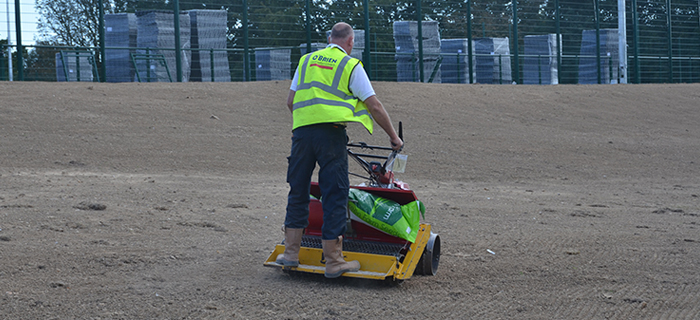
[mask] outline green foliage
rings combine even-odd
[[[47,41],[38,41],[35,49],[27,52],[24,57],[25,57],[26,65],[24,75],[25,80],[30,81],[56,81],[57,78],[56,73],[56,62],[55,64],[56,54],[61,50],[55,47],[58,43]]]

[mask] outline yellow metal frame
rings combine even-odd
[[[346,272],[342,276],[349,277],[382,280],[386,279],[401,280],[409,279],[413,274],[418,263],[428,243],[431,233],[431,228],[430,224],[421,224],[416,238],[416,242],[412,243],[408,252],[402,262],[397,260],[397,257],[393,256],[352,252],[343,252],[346,261],[356,260],[360,262],[361,268],[358,272]],[[287,267],[287,270],[302,272],[323,274],[325,271],[325,261],[323,257],[322,249],[315,248],[301,247],[299,254],[300,263],[298,267]],[[281,244],[276,246],[274,250],[264,263],[264,266],[283,268],[283,266],[275,262],[277,256],[284,252],[285,246]]]

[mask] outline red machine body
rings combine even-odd
[[[406,240],[387,234],[368,225],[358,221],[352,220],[351,225],[352,232],[346,235],[346,239],[382,242],[387,243],[406,244]],[[395,201],[401,205],[407,204],[418,199],[412,190],[411,190],[356,186],[351,186],[351,188],[359,189],[387,199]],[[309,224],[306,229],[305,234],[315,236],[321,236],[321,229],[323,222],[323,211],[321,201],[316,199],[311,199],[309,206]],[[320,189],[317,182],[312,182],[311,189],[311,195],[317,198],[321,198]]]

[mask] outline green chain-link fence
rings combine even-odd
[[[94,1],[96,33],[93,46],[81,47],[59,44],[61,39],[30,46],[11,45],[13,80],[52,81],[253,81],[291,79],[301,54],[325,46],[327,32],[337,21],[349,22],[356,30],[356,42],[353,56],[361,58],[371,78],[380,81],[413,81],[451,83],[528,84],[657,83],[700,82],[700,0],[567,0],[413,1],[283,0],[147,1],[129,1],[119,10],[110,5],[101,16],[99,1]],[[8,80],[8,44],[0,41],[0,79]]]

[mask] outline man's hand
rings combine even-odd
[[[401,150],[403,146],[403,142],[400,138],[396,137],[395,139],[391,139],[391,145],[393,150],[397,151],[401,151]]]

